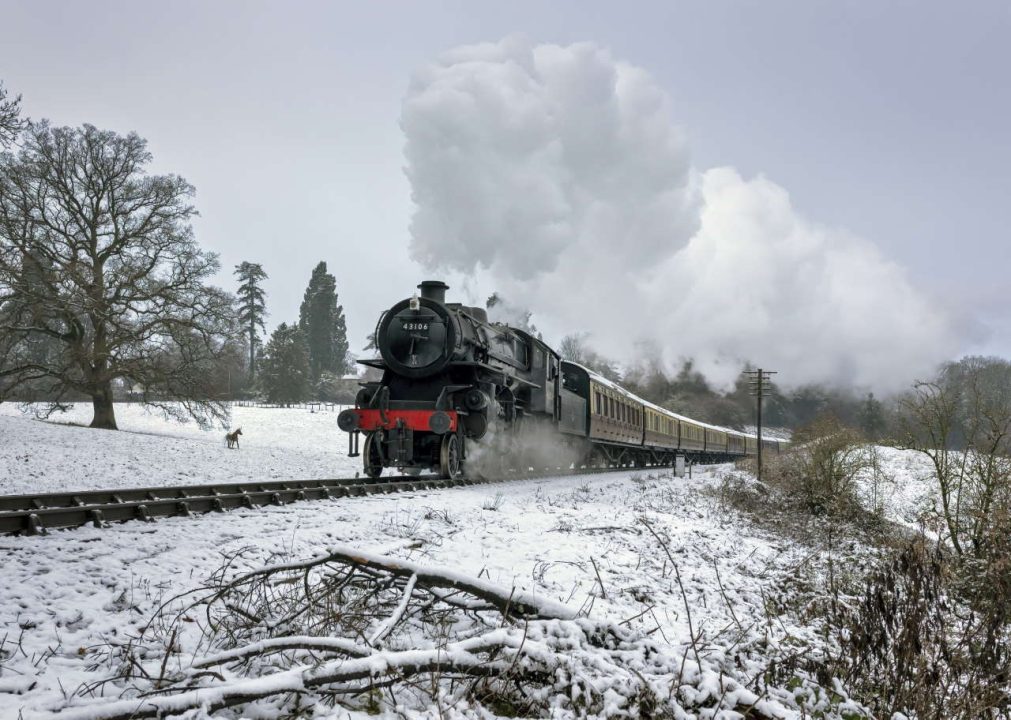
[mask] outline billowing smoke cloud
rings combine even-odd
[[[686,139],[674,121],[671,100],[644,71],[613,59],[607,51],[590,44],[535,46],[513,37],[498,43],[457,48],[414,76],[401,115],[410,179],[417,209],[411,227],[413,257],[430,269],[452,273],[479,298],[493,289],[535,311],[535,321],[549,338],[587,330],[596,349],[627,361],[643,339],[660,348],[668,361],[692,357],[715,382],[727,383],[747,360],[777,368],[786,384],[833,381],[885,389],[905,383],[958,349],[950,319],[908,282],[901,268],[885,259],[873,245],[844,232],[821,227],[797,215],[784,189],[763,178],[747,180],[728,167],[699,172],[691,166]]]
[[[645,267],[686,243],[698,226],[698,198],[682,133],[670,121],[667,98],[642,71],[613,61],[606,52],[588,44],[534,47],[512,38],[501,43],[460,48],[414,78],[405,103],[401,122],[407,136],[408,172],[417,208],[412,224],[413,256],[427,265],[469,271],[478,265],[509,277],[528,278],[567,270],[574,253],[599,255],[622,243],[634,243],[637,253],[626,260],[631,267]]]

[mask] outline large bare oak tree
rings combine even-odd
[[[20,115],[21,96],[10,97],[0,80],[0,149],[9,146],[14,140],[25,124]]]
[[[132,133],[125,136],[86,125],[80,128],[51,127],[46,123],[33,123],[21,134],[19,151],[0,154],[0,400],[27,389],[53,404],[85,396],[92,400],[94,412],[92,427],[116,429],[112,390],[114,380],[122,379],[142,393],[142,399],[171,413],[190,415],[203,424],[227,418],[225,406],[211,397],[213,369],[233,328],[231,297],[205,283],[218,267],[217,256],[199,250],[191,230],[193,187],[179,176],[147,174],[151,156],[143,139]]]

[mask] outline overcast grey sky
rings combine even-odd
[[[734,166],[746,179],[762,174],[789,192],[793,208],[809,220],[861,236],[903,267],[913,286],[951,308],[970,326],[962,350],[1011,354],[1009,195],[1011,191],[1011,4],[1004,2],[521,2],[29,2],[0,0],[0,80],[23,97],[27,115],[73,126],[86,122],[123,132],[134,130],[149,140],[157,171],[176,172],[197,186],[200,243],[219,253],[225,269],[245,260],[262,263],[268,272],[270,324],[293,319],[313,265],[322,258],[336,276],[354,349],[359,349],[381,310],[429,274],[409,259],[410,186],[405,176],[401,107],[412,75],[451,48],[521,34],[534,43],[592,42],[647,72],[671,98],[674,118],[687,134],[694,167]]]

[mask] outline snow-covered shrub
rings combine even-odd
[[[871,460],[865,443],[859,433],[830,417],[822,417],[796,433],[789,449],[765,461],[762,480],[780,493],[782,499],[792,506],[798,506],[815,515],[834,515],[854,516],[865,514],[858,497],[858,480],[870,467]]]
[[[981,598],[967,596],[960,587],[964,584],[966,567],[943,544],[931,543],[921,537],[914,541],[870,578],[858,602],[838,603],[830,620],[839,642],[840,652],[823,665],[821,673],[842,678],[850,691],[865,699],[880,718],[896,713],[915,718],[944,718],[953,720],[1004,719],[1011,717],[1011,636],[1009,632],[1007,595],[998,586]],[[1002,578],[991,577],[983,567],[985,580],[1008,583],[1008,556],[994,568]]]

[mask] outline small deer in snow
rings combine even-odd
[[[232,432],[228,433],[225,436],[226,445],[228,449],[239,449],[239,437],[242,433],[241,427]]]

